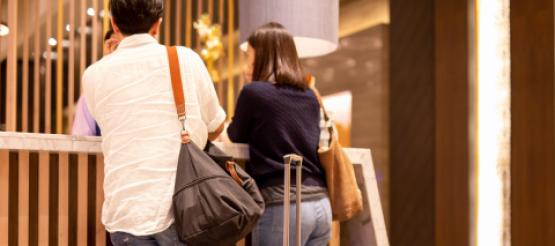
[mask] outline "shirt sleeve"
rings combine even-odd
[[[206,67],[200,57],[194,52],[188,49],[186,50],[190,55],[185,57],[192,57],[193,75],[196,81],[198,97],[202,120],[206,125],[209,133],[216,131],[221,124],[225,121],[226,113],[220,105],[212,80],[210,77]]]
[[[254,120],[252,115],[252,111],[249,106],[253,104],[250,93],[252,93],[246,85],[240,93],[236,104],[235,113],[231,122],[227,130],[227,133],[230,140],[237,143],[248,143],[250,134]]]

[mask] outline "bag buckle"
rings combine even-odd
[[[181,130],[180,132],[181,138],[182,143],[188,143],[192,140],[190,140],[190,136],[188,131],[185,126],[185,124],[186,116],[184,115],[180,116],[178,118],[181,124],[182,129]]]
[[[227,161],[225,164],[227,170],[230,175],[235,182],[241,186],[243,185],[243,181],[242,180],[239,176],[236,169],[236,163],[231,161]]]

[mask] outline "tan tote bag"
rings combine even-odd
[[[324,127],[321,131],[321,138],[324,134],[328,137],[326,146],[320,146],[318,151],[320,162],[326,173],[326,178],[328,191],[331,203],[333,220],[344,221],[351,219],[353,216],[362,211],[363,207],[363,203],[362,196],[357,184],[353,165],[341,146],[338,141],[337,134],[325,109],[320,94],[312,85],[311,88],[315,94],[319,102],[325,122]]]

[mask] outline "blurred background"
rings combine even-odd
[[[212,76],[221,104],[232,118],[236,98],[244,83],[245,55],[240,46],[251,31],[262,23],[271,20],[282,22],[298,40],[305,70],[313,76],[340,133],[340,141],[344,146],[371,149],[390,245],[555,245],[555,6],[552,0],[348,0],[305,1],[283,0],[276,1],[250,0],[164,0],[165,10],[159,42],[168,45],[185,45],[202,54]],[[69,134],[76,102],[81,93],[80,78],[85,68],[102,57],[103,34],[110,28],[108,0],[0,0],[0,131],[54,134]]]

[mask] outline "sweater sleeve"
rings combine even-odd
[[[227,130],[228,135],[230,140],[237,143],[248,143],[251,130],[252,130],[253,120],[253,108],[250,107],[254,103],[252,96],[252,92],[247,85],[245,86],[239,95],[238,98],[233,118]]]

